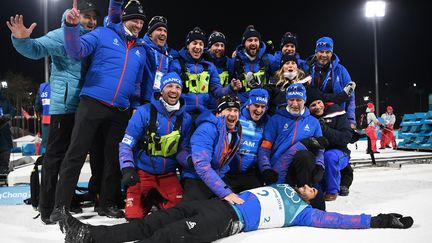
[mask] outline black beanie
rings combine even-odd
[[[297,48],[298,43],[297,42],[296,36],[290,32],[286,32],[283,36],[281,40],[280,50],[281,49],[282,49],[284,45],[286,45],[288,43],[292,43]]]
[[[244,45],[245,42],[248,38],[253,37],[257,37],[261,42],[261,36],[259,32],[255,29],[253,25],[248,25],[242,36],[242,42],[240,42]]]
[[[143,10],[143,8],[139,1],[137,0],[130,0],[125,6],[122,16],[122,21],[124,22],[128,20],[135,19],[140,19],[144,21],[145,21],[146,16]]]
[[[298,67],[298,62],[296,56],[287,54],[284,54],[281,59],[280,64],[280,69],[286,62],[290,61],[294,61],[297,65]]]
[[[306,107],[308,107],[310,106],[312,102],[319,100],[325,102],[325,100],[321,91],[317,89],[311,88],[312,89],[308,89],[307,94],[307,102],[305,104]]]
[[[310,204],[313,208],[318,209],[324,211],[326,210],[326,206],[324,198],[324,196],[321,190],[318,190],[318,192],[314,199],[313,198],[310,202]]]
[[[226,39],[223,33],[217,31],[213,31],[210,35],[208,41],[208,46],[209,48],[214,44],[218,42],[222,42],[222,43],[226,44]]]
[[[197,27],[195,27],[187,34],[186,41],[186,45],[187,45],[191,42],[195,40],[202,40],[204,43],[204,47],[206,43],[206,40],[205,33],[201,28]]]
[[[149,35],[156,29],[160,27],[165,27],[167,30],[167,19],[165,17],[161,16],[154,16],[150,21],[148,25],[148,29],[147,32]]]
[[[232,107],[234,107],[238,109],[240,109],[240,101],[239,97],[235,95],[230,94],[222,97],[218,100],[217,111],[217,113],[221,113],[224,109]]]

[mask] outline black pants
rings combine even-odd
[[[254,168],[251,169],[243,173],[235,174],[225,174],[224,180],[226,184],[230,186],[234,193],[239,193],[243,191],[263,186],[264,185],[263,180],[262,180],[258,169]]]
[[[353,169],[349,163],[345,168],[341,170],[341,181],[340,186],[345,186],[349,188],[352,184],[353,180]]]
[[[239,232],[238,223],[238,218],[233,208],[227,202],[216,199],[210,200],[206,200],[186,202],[181,203],[172,208],[157,211],[143,218],[132,221],[128,223],[111,226],[91,226],[90,231],[93,238],[98,242],[120,242],[142,240],[139,242],[170,243],[193,243],[210,242]]]
[[[7,171],[9,170],[10,156],[10,150],[5,150],[0,152],[0,169],[5,169],[3,170]]]
[[[106,186],[101,187],[101,194],[106,196],[105,202],[116,203],[120,197],[120,183],[121,175],[119,167],[119,144],[124,134],[129,117],[129,111],[107,106],[89,97],[82,96],[75,117],[75,124],[72,132],[71,141],[60,170],[60,175],[56,192],[56,206],[70,206],[72,196],[88,151],[89,151],[95,139],[98,129],[101,128],[105,138],[104,145],[104,156],[105,160],[103,182]]]
[[[188,202],[186,201],[204,200],[216,197],[216,196],[202,180],[198,179],[194,179],[186,178],[183,182],[184,193],[183,194],[183,201]]]
[[[39,207],[42,217],[49,217],[54,206],[55,194],[58,177],[61,164],[68,148],[75,119],[75,113],[67,114],[51,115],[51,122],[49,128],[49,133],[45,155],[42,164],[41,180],[39,196]]]

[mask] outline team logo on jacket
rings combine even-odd
[[[283,128],[283,131],[287,131],[288,129],[288,124],[286,122]]]
[[[310,128],[308,124],[306,124],[304,128],[304,131],[310,131]]]
[[[139,50],[136,50],[135,55],[137,55],[139,58],[141,55],[140,53]]]
[[[127,134],[126,133],[123,139],[122,138],[122,143],[126,144],[130,146],[131,146],[134,140],[135,139],[131,136]]]
[[[187,226],[189,230],[195,227],[196,223],[197,222],[190,221],[186,221]]]
[[[114,38],[113,43],[114,45],[119,46],[119,42],[117,38]]]

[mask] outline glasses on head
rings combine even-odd
[[[222,97],[219,103],[221,104],[222,103],[227,103],[232,105],[236,103],[239,105],[240,105],[240,98],[238,96],[234,95],[226,95]]]
[[[154,16],[150,21],[150,23],[154,21],[159,22],[163,22],[161,23],[167,24],[167,19],[165,17],[161,16]]]
[[[129,0],[127,4],[125,5],[124,9],[125,9],[133,2],[139,5],[141,5],[141,3],[137,0]]]

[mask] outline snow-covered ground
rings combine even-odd
[[[346,197],[338,197],[336,201],[327,203],[327,210],[350,214],[365,213],[372,214],[396,212],[412,216],[415,220],[412,228],[406,230],[388,229],[350,230],[321,229],[305,227],[294,227],[277,229],[263,230],[236,235],[217,241],[221,243],[272,242],[270,243],[287,242],[357,242],[404,243],[429,242],[432,238],[432,164],[404,164],[401,168],[383,167],[356,168],[354,172],[354,182],[350,190],[350,195]],[[0,242],[14,243],[19,242],[62,242],[64,237],[61,233],[57,225],[43,225],[39,219],[32,219],[37,213],[29,205],[16,205],[12,206],[2,205],[0,209]],[[83,214],[76,215],[80,219],[91,224],[104,224],[109,225],[126,221],[122,219],[110,219],[98,216],[91,210],[94,208],[85,208]],[[426,153],[403,152],[387,149],[376,157],[387,156],[398,156],[422,154]],[[353,147],[353,158],[360,158],[365,157],[363,144],[360,144],[357,150]]]

